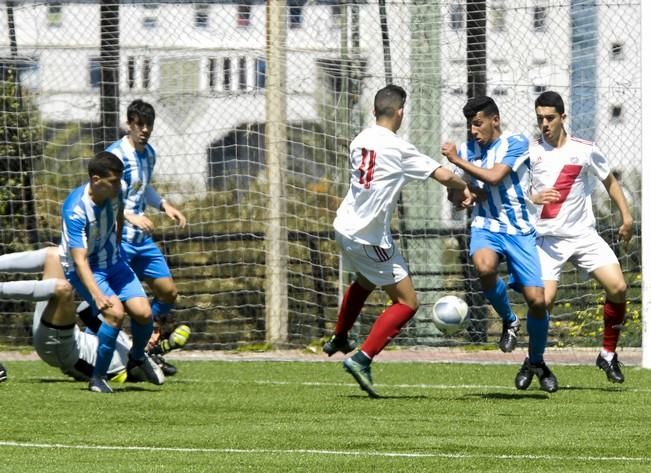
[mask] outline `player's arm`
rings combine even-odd
[[[80,280],[89,292],[99,310],[102,311],[113,306],[109,297],[101,291],[94,278],[93,273],[88,262],[87,248],[72,248],[70,251],[72,257],[76,272]]]
[[[187,221],[186,217],[182,213],[166,200],[161,197],[151,185],[148,185],[145,190],[145,202],[149,205],[154,207],[165,213],[168,217],[177,222],[180,227],[182,228],[186,226]]]
[[[432,178],[448,188],[448,189],[462,192],[463,197],[459,196],[455,196],[454,201],[455,205],[459,207],[464,208],[471,206],[474,201],[474,198],[470,191],[466,182],[460,177],[448,169],[440,166],[433,171],[431,175]]]
[[[487,169],[473,165],[459,156],[457,151],[456,144],[447,142],[443,144],[441,150],[441,154],[447,158],[451,163],[473,177],[490,185],[498,185],[511,171],[511,167],[502,163],[497,163],[491,168]]]
[[[611,171],[606,178],[602,182],[611,200],[614,202],[618,209],[621,217],[622,223],[618,231],[619,238],[623,241],[625,246],[626,246],[632,237],[633,229],[633,218],[621,187],[618,181]]]

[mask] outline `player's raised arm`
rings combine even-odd
[[[449,162],[475,178],[491,185],[498,185],[511,171],[511,167],[502,163],[496,163],[492,168],[484,168],[476,166],[465,160],[458,155],[456,145],[448,142],[443,144],[441,150],[441,154],[447,158]]]

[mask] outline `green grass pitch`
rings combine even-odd
[[[375,362],[373,376],[383,399],[369,399],[336,362],[256,362],[178,361],[179,374],[161,387],[144,384],[116,385],[115,395],[87,393],[85,383],[73,382],[40,361],[3,362],[9,371],[9,381],[0,385],[0,472],[241,472],[494,472],[651,472],[651,372],[633,367],[625,367],[626,384],[610,385],[596,368],[585,366],[554,366],[562,389],[552,395],[539,391],[536,379],[529,390],[521,393],[513,387],[516,365],[397,363]]]

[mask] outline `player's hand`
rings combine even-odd
[[[618,237],[619,241],[623,243],[624,250],[628,250],[628,245],[633,235],[633,219],[626,219],[618,229]]]
[[[452,164],[456,164],[459,159],[457,152],[457,148],[455,144],[450,142],[447,142],[442,145],[441,150],[441,154],[447,158]]]
[[[153,349],[153,347],[159,343],[161,334],[160,327],[155,325],[151,336],[148,342],[147,346],[147,350],[148,352]]]
[[[110,297],[102,293],[94,297],[93,299],[96,306],[100,311],[103,311],[109,309],[113,307],[113,304]]]
[[[187,221],[185,216],[178,210],[170,204],[166,202],[163,206],[165,214],[170,218],[175,221],[176,221],[178,225],[182,228],[186,227]]]
[[[553,188],[545,188],[540,193],[531,195],[532,202],[537,205],[542,205],[556,202],[561,199],[561,195],[559,191]]]
[[[470,189],[466,186],[463,190],[463,200],[461,201],[459,205],[461,209],[464,209],[469,208],[473,206],[476,199],[476,195],[471,192]]]
[[[152,232],[154,228],[154,224],[149,218],[144,215],[125,214],[125,219],[130,223],[136,227],[148,233]]]

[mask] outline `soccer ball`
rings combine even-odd
[[[448,295],[440,298],[434,305],[432,315],[434,324],[439,331],[446,335],[451,335],[464,328],[468,321],[468,306],[466,302],[458,297],[453,295]]]

